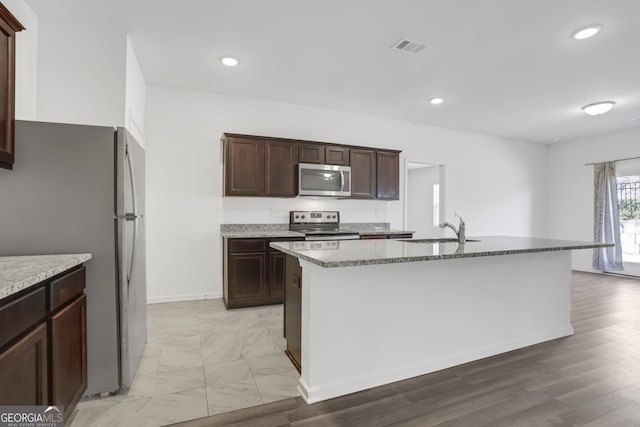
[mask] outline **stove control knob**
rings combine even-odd
[[[301,219],[305,219],[305,215],[303,215],[302,214]]]
[[[332,218],[335,219],[336,219],[336,215],[333,215]]]
[[[299,215],[295,215],[295,219],[298,219],[299,217]]]

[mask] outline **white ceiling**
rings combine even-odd
[[[48,14],[127,28],[148,85],[170,86],[326,108],[464,130],[547,144],[640,127],[640,0],[220,0],[26,0],[33,10],[42,17]],[[615,109],[603,116],[585,116],[580,107],[601,100],[616,100]],[[419,55],[395,51],[390,47],[403,36],[428,45]],[[592,39],[577,41],[568,37],[576,28],[595,22],[605,28]],[[241,61],[235,69],[223,66],[218,60],[221,55],[233,55]],[[437,96],[446,98],[440,106],[430,105],[427,100]]]

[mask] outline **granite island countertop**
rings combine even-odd
[[[593,242],[506,236],[489,236],[469,237],[470,241],[461,246],[456,242],[425,243],[409,242],[432,237],[419,237],[412,239],[390,240],[362,240],[327,242],[324,246],[317,242],[274,242],[270,244],[275,249],[323,267],[342,267],[425,261],[532,253],[539,252],[574,250],[613,246],[613,244],[599,244]]]
[[[0,257],[0,300],[10,296],[24,289],[28,288],[85,262],[91,259],[91,254],[82,254],[43,255],[25,256],[8,256]]]

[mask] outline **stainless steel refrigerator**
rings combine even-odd
[[[123,128],[22,121],[16,121],[15,132],[16,160],[13,171],[0,171],[0,255],[27,255],[89,252],[94,256],[87,264],[87,300],[88,382],[87,395],[102,394],[130,386],[144,349],[147,337],[146,310],[145,229],[144,215],[145,211],[145,153],[139,143]]]

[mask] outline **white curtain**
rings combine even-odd
[[[593,260],[593,268],[601,270],[622,270],[623,268],[620,238],[619,215],[615,166],[615,162],[607,162],[594,165],[594,241],[598,243],[615,243],[614,247],[598,248],[594,249]]]

